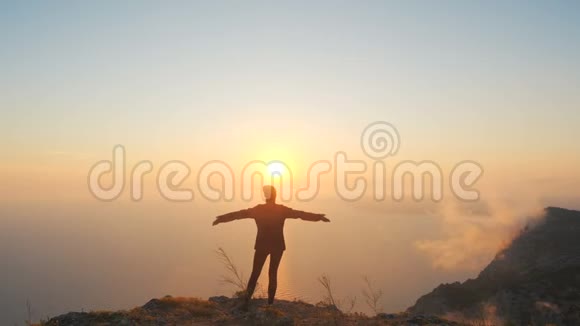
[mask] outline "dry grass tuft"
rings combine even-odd
[[[219,247],[215,252],[218,257],[228,272],[228,275],[222,275],[221,279],[222,283],[227,284],[233,285],[238,291],[245,291],[247,287],[247,281],[243,274],[237,267],[233,260],[226,252],[223,248]]]

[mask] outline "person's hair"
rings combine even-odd
[[[273,186],[269,185],[265,185],[267,186],[263,186],[263,191],[266,202],[272,202],[274,203],[276,199],[276,190]]]

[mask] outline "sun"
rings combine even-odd
[[[284,175],[287,170],[287,168],[284,163],[283,163],[279,161],[272,161],[274,162],[270,162],[267,166],[267,169],[270,175],[273,176],[279,176]]]

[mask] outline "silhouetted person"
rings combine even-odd
[[[213,224],[214,225],[239,219],[252,218],[255,220],[257,227],[257,235],[254,249],[255,249],[252,272],[248,284],[246,298],[246,304],[252,296],[258,279],[267,256],[270,255],[268,296],[268,303],[272,304],[275,296],[277,285],[277,272],[285,246],[283,230],[284,224],[286,218],[298,218],[309,221],[318,221],[331,222],[325,216],[325,214],[317,214],[300,211],[281,205],[275,203],[276,197],[276,189],[271,186],[264,186],[263,188],[266,204],[260,204],[252,208],[229,213],[217,217]]]

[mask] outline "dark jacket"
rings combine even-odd
[[[285,219],[290,218],[298,218],[309,221],[319,221],[324,218],[324,214],[316,214],[292,209],[283,205],[272,203],[260,204],[252,208],[247,209],[218,216],[217,221],[220,223],[239,219],[252,218],[255,220],[257,227],[257,235],[254,249],[268,251],[268,252],[281,251],[286,249],[283,231]]]

